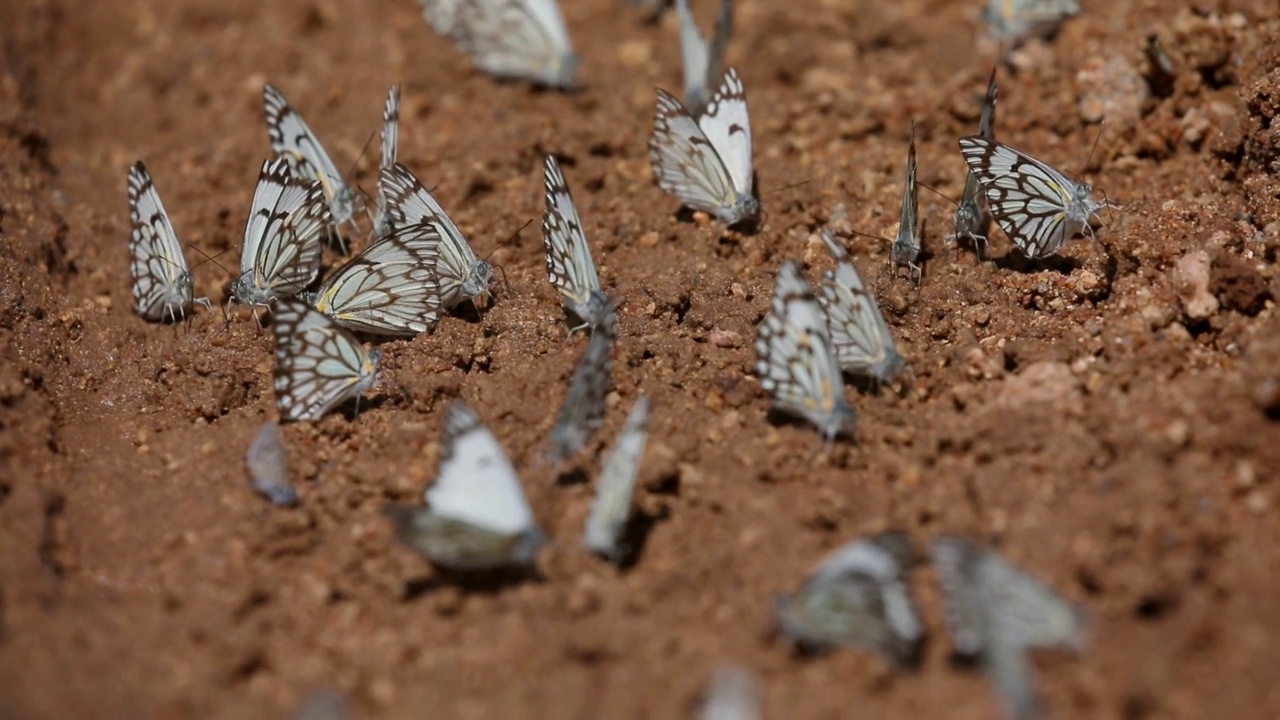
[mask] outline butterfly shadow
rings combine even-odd
[[[1065,275],[1069,275],[1076,270],[1082,268],[1085,263],[1075,258],[1056,255],[1040,259],[1030,259],[1017,250],[1011,250],[1003,255],[990,257],[991,262],[999,269],[1012,271],[1024,274],[1030,274],[1046,270]]]
[[[624,527],[618,544],[619,548],[618,556],[614,561],[620,572],[628,572],[638,564],[651,533],[658,524],[669,520],[671,515],[669,507],[664,505],[655,513],[633,512],[629,517]]]
[[[435,567],[435,573],[431,576],[408,579],[404,582],[401,600],[409,602],[443,588],[447,587],[456,588],[466,594],[493,595],[509,588],[530,582],[541,584],[547,580],[536,567],[511,567],[464,571]]]

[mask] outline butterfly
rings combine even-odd
[[[732,0],[722,0],[710,43],[700,34],[687,0],[677,0],[676,4],[680,25],[680,40],[684,70],[685,106],[691,116],[697,117],[703,109],[710,88],[721,76],[723,59],[732,28]]]
[[[476,67],[498,78],[523,79],[557,88],[567,89],[572,87],[580,58],[573,53],[564,20],[557,0],[459,0],[453,28],[453,36],[462,50],[470,55]]]
[[[908,537],[898,533],[886,533],[870,539],[852,542],[831,553],[814,571],[795,595],[779,599],[776,606],[776,616],[784,633],[802,646],[812,649],[846,646],[878,651],[901,667],[918,662],[923,640],[923,626],[910,591],[907,573],[915,563],[915,554]]]
[[[574,372],[566,399],[550,437],[549,458],[554,462],[563,462],[583,448],[602,422],[605,409],[605,398],[611,384],[612,350],[616,320],[612,303],[606,300],[602,321],[593,332],[586,351]]]
[[[346,184],[340,171],[299,113],[294,110],[280,91],[270,84],[265,84],[263,92],[265,117],[272,151],[289,160],[293,174],[320,183],[329,205],[332,223],[336,228],[346,224],[353,224],[358,201],[356,191]]]
[[[480,570],[512,565],[531,565],[546,538],[537,525],[512,464],[496,439],[468,406],[455,400],[447,409],[441,466],[434,486],[426,491],[427,508],[392,506],[387,509],[401,542],[423,554],[435,565],[449,569]]]
[[[466,300],[473,301],[487,293],[492,282],[492,265],[478,258],[459,230],[432,196],[406,167],[397,163],[388,169],[381,172],[379,187],[387,198],[388,227],[393,230],[409,226],[418,226],[439,235],[439,258],[436,265],[442,308],[451,308]]]
[[[1081,9],[1079,0],[989,0],[983,16],[991,35],[995,40],[1016,42],[1032,36],[1045,37],[1052,34],[1064,19],[1078,15]]]
[[[1056,255],[1067,241],[1087,229],[1090,218],[1111,203],[1093,200],[1091,185],[1073,180],[1047,164],[1009,146],[977,136],[960,138],[961,151],[983,190],[993,217],[1022,253],[1032,260]]]
[[[424,17],[437,33],[443,36],[449,36],[454,32],[459,7],[464,0],[419,0]]]
[[[277,302],[272,313],[272,323],[275,337],[275,388],[282,421],[297,420],[317,420],[330,410],[353,398],[357,399],[377,383],[381,351],[369,351],[348,332],[328,317],[299,299],[288,298]]]
[[[916,262],[922,246],[919,234],[917,171],[915,137],[915,125],[913,121],[911,128],[904,192],[899,229],[891,250],[892,259],[895,264],[909,267],[918,284],[922,271]]]
[[[991,218],[984,195],[979,192],[980,186],[976,175],[971,169],[967,174],[961,201],[954,215],[955,231],[954,238],[967,238],[972,242],[980,258],[985,254],[986,234]],[[996,72],[994,68],[991,73],[979,123],[979,137],[994,141],[994,125],[997,97]]]
[[[128,171],[127,190],[132,226],[130,239],[131,273],[133,280],[132,290],[135,312],[144,319],[174,321],[185,316],[195,302],[211,307],[208,298],[193,299],[193,274],[189,271],[181,245],[146,167],[139,160]]]
[[[565,180],[554,157],[547,156],[544,169],[545,205],[543,220],[543,232],[546,249],[546,268],[550,282],[559,294],[565,307],[585,323],[573,330],[598,325],[603,321],[608,300],[601,290],[597,273],[580,219]]]
[[[880,382],[890,382],[905,366],[905,361],[897,351],[891,332],[873,296],[866,288],[847,252],[830,232],[824,228],[821,234],[824,243],[837,262],[837,268],[824,274],[817,298],[825,314],[831,342],[841,369],[848,372],[870,376]]]
[[[730,68],[725,74],[721,85],[696,121],[685,107],[666,91],[659,89],[653,135],[648,144],[652,167],[660,188],[678,197],[684,205],[713,215],[729,225],[756,220],[760,212],[759,202],[754,193],[750,126],[744,87],[736,69]]]
[[[968,539],[956,536],[941,536],[933,542],[932,558],[945,600],[945,616],[956,650],[963,655],[981,655],[993,644],[1023,649],[1061,647],[1082,649],[1087,617],[1082,609],[1065,600],[1041,582],[1009,564],[995,552]]]
[[[400,96],[400,89],[398,84],[392,86],[384,106],[380,172],[385,172],[395,165],[397,152]],[[377,198],[377,211],[373,221],[374,237],[381,237],[388,234],[390,222],[387,213],[387,197],[380,183]]]
[[[276,506],[295,506],[299,499],[296,491],[290,483],[287,466],[287,454],[282,441],[278,424],[274,422],[267,422],[262,425],[252,441],[247,452],[246,460],[250,473],[253,487],[268,498]]]
[[[438,257],[439,234],[419,226],[406,226],[374,242],[326,280],[316,292],[308,296],[313,307],[349,329],[380,335],[415,335],[433,328],[438,320],[441,301],[435,269]]]
[[[588,548],[615,562],[621,562],[627,549],[620,545],[620,540],[630,513],[636,475],[646,445],[648,430],[649,398],[645,396],[639,399],[633,407],[615,445],[605,460],[587,521],[584,542]]]
[[[320,237],[332,221],[321,184],[291,174],[289,161],[281,156],[263,163],[245,230],[240,265],[241,274],[231,285],[232,298],[243,304],[262,306],[273,300],[294,295],[305,289],[319,273],[322,251]]]
[[[806,419],[823,432],[829,447],[837,434],[847,426],[851,432],[857,416],[844,400],[842,377],[821,307],[795,262],[788,261],[779,269],[771,308],[757,328],[756,352],[756,372],[764,389],[771,394],[778,408]]]
[[[733,665],[725,665],[716,671],[699,713],[699,720],[759,720],[761,713],[760,692],[755,679],[746,669]]]

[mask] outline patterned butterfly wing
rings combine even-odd
[[[462,0],[458,7],[454,36],[462,50],[470,55],[478,68],[496,77],[531,80],[551,87],[570,88],[580,59],[573,53],[561,11],[556,0]]]
[[[764,389],[771,394],[778,409],[806,418],[821,431],[830,445],[842,428],[852,429],[856,415],[844,400],[841,372],[832,347],[823,313],[809,285],[794,262],[788,260],[779,271],[771,308],[757,328],[756,353],[756,372]]]
[[[890,330],[873,296],[866,288],[847,252],[830,232],[824,228],[821,238],[837,262],[836,271],[825,273],[817,298],[825,314],[831,342],[842,370],[872,377],[881,382],[890,382],[905,366],[905,362],[897,350]]]
[[[545,204],[543,220],[543,232],[546,249],[546,267],[550,283],[560,295],[564,306],[584,321],[586,326],[597,326],[603,319],[604,299],[595,265],[575,206],[565,180],[554,157],[548,156],[545,162],[544,174]]]
[[[551,434],[548,456],[554,462],[563,462],[584,448],[591,436],[601,425],[605,410],[605,399],[611,384],[612,352],[616,319],[612,304],[606,301],[603,321],[595,328],[586,352],[574,372],[567,397]]]
[[[1085,226],[1088,220],[1103,205],[1092,200],[1090,187],[1076,182],[1050,166],[1009,146],[973,135],[960,139],[961,152],[984,190],[992,216],[1014,243],[1028,258],[1039,259],[1057,254],[1064,244]]]
[[[385,172],[396,164],[398,140],[400,97],[400,88],[398,84],[392,86],[384,106],[380,172]],[[375,237],[385,236],[389,230],[389,220],[387,216],[387,198],[380,182],[377,198],[377,211],[373,222]]]
[[[282,421],[297,420],[317,420],[330,410],[349,400],[358,398],[376,384],[381,354],[377,351],[369,351],[357,340],[328,317],[298,299],[282,299],[273,308],[272,321],[275,338],[275,388]]]
[[[420,226],[407,226],[378,240],[352,259],[325,282],[315,294],[313,306],[346,327],[358,331],[384,335],[415,335],[433,328],[438,320],[441,301],[435,270],[438,258],[439,235],[431,229]]]
[[[287,297],[301,292],[313,281],[319,272],[322,250],[320,238],[331,223],[331,216],[320,184],[292,175],[286,158],[280,157],[263,163],[245,230],[240,266],[241,274],[231,287],[234,298],[243,304],[266,305],[273,299]]]
[[[136,314],[148,320],[175,320],[186,315],[193,303],[192,290],[193,281],[178,239],[146,167],[139,161],[129,168],[127,188],[132,228],[130,239],[131,273],[133,280],[132,292]],[[201,297],[200,301],[207,305],[209,300]]]
[[[630,514],[635,481],[646,444],[648,431],[649,399],[645,396],[639,399],[631,411],[616,443],[605,460],[587,521],[584,542],[588,548],[615,562],[622,561],[626,549],[619,544]]]
[[[731,67],[724,75],[720,86],[710,99],[698,120],[698,124],[713,147],[732,180],[734,195],[731,203],[726,203],[734,220],[725,220],[731,224],[756,217],[760,207],[754,195],[754,173],[752,159],[752,139],[745,87],[736,69]]]
[[[684,75],[685,105],[690,115],[696,117],[702,113],[710,89],[720,78],[724,55],[732,29],[732,0],[722,0],[710,44],[701,34],[688,4],[688,0],[677,0],[676,4],[680,26],[680,36]]]
[[[409,226],[423,226],[434,231],[440,237],[436,269],[443,308],[451,308],[467,300],[473,301],[488,292],[493,279],[491,265],[478,258],[462,234],[434,198],[406,167],[398,163],[381,173],[379,187],[387,198],[388,227],[392,230]]]
[[[293,109],[280,91],[269,83],[264,88],[264,110],[272,151],[289,159],[294,174],[320,183],[329,205],[333,223],[339,225],[353,221],[357,198],[355,191],[346,184],[342,174],[300,114]]]

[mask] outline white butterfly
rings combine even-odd
[[[395,166],[397,153],[400,97],[400,88],[398,84],[392,86],[384,106],[380,172],[384,172]],[[377,209],[373,224],[375,237],[382,237],[388,233],[390,223],[387,213],[388,200],[380,182],[377,197]]]
[[[742,667],[730,665],[719,668],[716,672],[699,714],[699,720],[759,720],[761,714],[759,689],[753,676]]]
[[[272,321],[275,338],[275,387],[281,420],[317,420],[330,410],[353,398],[357,399],[377,383],[381,351],[370,351],[334,321],[299,299],[278,300],[273,309]]]
[[[600,427],[605,410],[605,399],[611,384],[612,352],[616,319],[612,303],[606,300],[602,321],[592,334],[587,350],[574,372],[566,399],[550,438],[549,458],[554,462],[563,462],[584,448],[591,435]]]
[[[544,242],[546,247],[546,268],[550,282],[559,294],[565,308],[584,321],[584,325],[573,328],[594,327],[603,322],[608,300],[601,290],[596,268],[575,206],[565,180],[554,157],[548,156],[545,162],[544,176],[545,204],[543,223]]]
[[[721,77],[723,59],[732,28],[732,0],[722,0],[710,43],[700,34],[687,0],[677,0],[676,4],[680,25],[680,38],[684,72],[685,106],[691,116],[697,117],[703,109],[709,90]]]
[[[959,142],[962,153],[985,193],[992,216],[1019,249],[1031,260],[1054,256],[1068,240],[1089,228],[1089,219],[1111,203],[1093,200],[1091,185],[1073,180],[1047,164],[1009,146],[977,136],[961,138]]]
[[[398,163],[380,174],[380,190],[387,198],[388,227],[393,230],[410,226],[420,226],[437,234],[440,238],[436,268],[442,306],[447,309],[467,300],[474,302],[479,296],[487,294],[492,283],[492,266],[487,262],[479,259],[456,226],[432,196],[406,167]]]
[[[459,400],[448,407],[445,425],[444,450],[440,471],[434,486],[426,491],[427,508],[392,506],[387,511],[396,526],[400,541],[422,553],[435,565],[451,569],[476,570],[513,565],[531,565],[546,538],[537,525],[512,464],[491,432],[482,425],[473,411]]]
[[[133,280],[132,290],[135,312],[145,319],[174,321],[185,316],[195,301],[210,307],[208,298],[193,299],[193,276],[189,269],[179,241],[146,167],[139,161],[129,168],[127,187],[132,227],[130,239],[131,272]]]
[[[921,269],[916,263],[921,247],[919,232],[917,172],[915,137],[915,125],[913,121],[911,129],[903,199],[899,229],[891,250],[892,257],[895,265],[908,265],[918,284],[921,274]]]
[[[428,229],[408,225],[374,242],[326,280],[310,298],[312,305],[344,326],[354,330],[381,335],[415,335],[433,328],[438,320],[441,301],[435,268],[438,258],[439,235]]]
[[[265,117],[272,151],[288,159],[294,175],[321,183],[335,229],[344,224],[354,224],[354,216],[359,198],[354,189],[347,185],[334,162],[299,113],[294,110],[280,91],[269,83],[263,89]]]
[[[264,163],[255,191],[244,235],[239,276],[230,286],[234,299],[243,304],[265,306],[273,300],[294,295],[305,289],[318,275],[322,254],[321,236],[332,221],[321,184],[291,175],[289,161],[281,156]]]
[[[587,521],[584,541],[588,548],[615,562],[621,562],[627,549],[619,544],[630,514],[635,482],[647,439],[648,430],[649,398],[645,396],[639,399],[630,412],[618,439],[605,461]]]
[[[419,0],[424,17],[437,33],[443,36],[451,36],[454,30],[459,7],[464,0]]]
[[[771,308],[758,327],[756,345],[756,372],[764,389],[771,394],[778,408],[806,419],[823,432],[829,446],[840,431],[847,426],[851,431],[856,418],[854,410],[845,403],[841,373],[828,333],[825,317],[810,287],[793,261],[787,261],[779,270]]]
[[[832,345],[841,369],[848,372],[870,376],[881,382],[890,382],[905,366],[905,361],[897,351],[891,332],[873,296],[866,288],[847,252],[827,229],[822,229],[822,240],[837,262],[836,270],[824,273],[818,300],[824,311]]]
[[[1029,37],[1044,37],[1052,34],[1064,19],[1078,15],[1081,9],[1079,0],[989,0],[983,16],[993,39],[1004,42],[1016,42]]]
[[[967,238],[972,242],[980,258],[985,254],[986,234],[991,219],[984,194],[979,193],[980,187],[976,173],[970,170],[967,174],[961,201],[954,215],[955,231],[954,238]],[[979,137],[994,141],[995,108],[997,100],[996,71],[993,67],[981,113],[979,125]]]
[[[907,572],[915,563],[913,548],[905,535],[886,532],[869,540],[859,540],[843,546],[826,557],[795,595],[777,600],[776,614],[783,631],[794,641],[812,649],[846,646],[878,651],[898,665],[911,665],[918,661],[923,639],[923,626],[911,595]]]
[[[649,142],[650,159],[659,187],[677,196],[685,206],[714,215],[729,225],[758,218],[761,206],[754,195],[754,176],[752,164],[751,133],[744,87],[735,68],[729,68],[721,85],[696,121],[682,104],[668,93],[659,88],[654,133]]]
[[[574,54],[559,5],[556,0],[459,0],[453,28],[453,35],[461,49],[471,56],[476,67],[496,77],[529,80],[552,87],[568,89],[572,87],[580,58]]]
[[[287,465],[287,454],[283,444],[278,424],[270,421],[263,424],[255,435],[246,454],[246,461],[249,469],[253,487],[268,498],[274,504],[280,506],[292,506],[297,504],[299,499],[296,491],[290,482]]]

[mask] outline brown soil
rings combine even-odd
[[[941,531],[975,533],[1091,611],[1091,648],[1081,657],[1039,657],[1040,682],[1058,717],[1279,717],[1280,527],[1274,518],[1280,450],[1280,321],[1274,310],[1280,242],[1280,14],[1273,0],[1094,1],[1049,44],[1027,48],[1001,76],[998,136],[1085,176],[1124,208],[1104,215],[1097,242],[1072,242],[1061,262],[1028,267],[998,235],[991,265],[943,245],[952,206],[922,192],[931,255],[922,288],[885,270],[886,245],[862,238],[853,241],[915,372],[903,392],[849,393],[860,415],[856,444],[842,440],[828,456],[812,427],[775,421],[753,375],[752,340],[783,258],[804,259],[813,275],[830,265],[814,233],[821,224],[887,235],[895,224],[909,119],[918,121],[921,181],[955,197],[964,179],[955,138],[972,132],[993,54],[977,44],[979,2],[740,3],[730,57],[747,82],[767,224],[753,237],[685,221],[651,179],[646,151],[656,86],[680,89],[675,17],[653,24],[617,0],[566,0],[567,21],[584,62],[584,90],[571,96],[489,81],[424,24],[413,2],[20,0],[0,5],[5,48],[0,114],[0,716],[217,717],[283,715],[314,687],[339,688],[363,716],[620,718],[687,716],[715,665],[733,659],[758,673],[772,717],[993,717],[996,707],[982,676],[951,665],[930,571],[915,577],[932,639],[919,673],[891,675],[875,657],[850,651],[802,661],[772,634],[771,605],[836,544],[883,529],[902,528],[922,543]],[[274,414],[269,336],[242,314],[227,327],[216,310],[173,328],[144,322],[130,312],[124,168],[145,159],[181,236],[231,268],[266,141],[259,94],[267,79],[283,89],[342,163],[353,163],[376,128],[388,84],[404,83],[401,153],[508,281],[487,313],[446,318],[434,334],[386,344],[388,383],[372,408],[285,427],[303,506],[276,510],[250,489],[242,457],[255,430]],[[622,574],[578,548],[591,485],[565,482],[536,461],[585,339],[563,340],[567,324],[542,270],[540,158],[561,156],[608,287],[621,304],[614,397],[596,448],[611,440],[637,395],[651,392],[656,411],[637,504],[658,519],[637,566]],[[474,405],[517,461],[537,515],[558,543],[539,562],[544,579],[479,592],[434,584],[428,564],[394,543],[382,507],[418,498],[437,468],[441,409],[454,396]],[[1170,96],[1145,98],[1143,40],[1154,31],[1179,69]],[[229,276],[209,262],[196,268],[198,293],[223,300]],[[357,164],[360,184],[373,186],[374,146]],[[599,463],[589,454],[577,466],[592,478]]]

